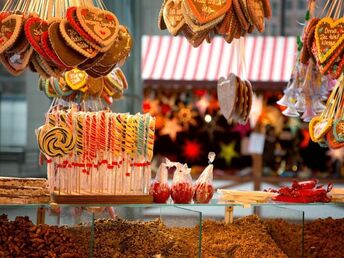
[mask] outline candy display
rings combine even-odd
[[[126,27],[120,24],[115,14],[106,10],[102,1],[97,1],[98,7],[93,6],[93,2],[80,6],[71,6],[69,1],[49,1],[45,4],[41,1],[23,1],[19,4],[12,0],[8,0],[1,13],[1,27],[0,60],[3,66],[12,74],[16,76],[25,71],[28,66],[32,72],[37,72],[42,78],[59,77],[65,72],[77,68],[84,71],[89,75],[96,78],[109,74],[116,66],[124,63],[132,48],[132,38]]]
[[[315,179],[313,180],[298,182],[294,181],[291,187],[282,187],[278,190],[272,189],[268,189],[267,192],[278,193],[272,198],[274,201],[285,202],[300,203],[323,202],[330,202],[332,197],[328,194],[332,189],[333,185],[329,184],[326,190],[323,185],[318,185],[318,180]]]
[[[250,82],[246,80],[242,80],[237,76],[232,73],[226,78],[222,77],[218,80],[218,84],[217,88],[220,107],[222,113],[227,120],[233,119],[232,120],[241,124],[246,124],[248,120],[251,108],[252,108],[252,102],[253,94],[252,87]]]
[[[340,134],[340,123],[335,125],[335,121],[340,121],[342,113],[342,90],[340,89],[343,82],[343,69],[344,65],[343,46],[344,38],[343,34],[344,30],[343,10],[341,1],[327,1],[319,17],[315,15],[315,1],[309,1],[309,9],[306,18],[306,24],[303,31],[302,40],[299,38],[299,42],[297,57],[291,78],[282,98],[277,102],[279,105],[287,107],[282,113],[287,116],[296,117],[303,113],[301,117],[305,122],[310,122],[309,127],[309,132],[312,140],[319,143],[320,146],[336,149],[343,147],[342,142],[338,134]],[[326,106],[322,101],[327,100]]]
[[[185,36],[191,45],[197,47],[205,40],[211,43],[211,38],[215,35],[221,35],[230,44],[235,37],[237,39],[251,33],[256,29],[260,32],[264,32],[265,28],[265,18],[271,18],[272,12],[269,0],[247,0],[249,1],[236,0],[212,1],[208,0],[204,1],[188,0],[164,0],[162,4],[158,20],[158,26],[161,31],[166,29],[174,36],[181,34]]]
[[[168,163],[168,159],[167,162],[160,165],[155,178],[150,187],[150,193],[153,197],[154,202],[157,203],[166,203],[169,198],[171,194],[171,190],[169,185],[168,182]]]
[[[37,138],[40,149],[47,159],[48,168],[48,176],[50,191],[62,194],[120,194],[124,195],[131,194],[148,194],[150,177],[150,164],[153,154],[154,125],[155,121],[150,115],[141,115],[117,114],[106,110],[97,112],[81,111],[77,104],[73,104],[69,109],[60,109],[57,105],[46,115],[46,123],[37,130]]]

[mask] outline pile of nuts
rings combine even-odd
[[[88,257],[88,246],[84,247],[78,246],[73,235],[65,227],[51,226],[43,224],[41,225],[35,225],[30,221],[28,217],[18,217],[13,221],[9,221],[6,215],[0,215],[0,257],[5,258],[19,257],[24,258],[32,257],[71,258],[75,258]]]
[[[147,222],[135,221],[129,221],[121,219],[110,220],[110,219],[95,220],[94,236],[93,257],[98,258],[137,257],[152,257],[161,255],[163,257],[197,257],[198,232],[198,228],[184,228],[184,233],[186,233],[190,236],[194,236],[195,242],[189,238],[184,234],[180,237],[185,239],[181,242],[178,234],[172,235],[171,228],[167,228],[160,220],[156,220]]]
[[[256,258],[260,257],[269,258],[287,258],[287,256],[277,245],[270,235],[267,228],[262,220],[256,216],[252,215],[236,220],[231,224],[225,224],[221,221],[207,220],[203,222],[202,247],[202,257],[213,258],[223,257],[224,258],[231,257]]]
[[[344,239],[343,235],[344,229],[344,218],[338,219],[327,218],[325,219],[318,219],[314,221],[305,223],[304,226],[304,250],[303,255],[305,258],[324,257],[343,257],[343,253]],[[265,222],[274,240],[280,247],[284,251],[292,258],[301,257],[301,246],[302,226],[290,223],[284,220],[278,219],[273,219]]]

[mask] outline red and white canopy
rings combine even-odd
[[[288,81],[295,61],[295,55],[297,46],[295,37],[246,37],[231,44],[226,43],[221,37],[214,38],[211,44],[204,42],[199,48],[193,48],[184,37],[158,36],[143,36],[142,41],[142,76],[143,80],[167,80],[176,81],[180,80],[193,81],[217,81],[219,77],[226,76],[230,71],[240,75],[238,60],[241,53],[245,53],[245,65],[241,72],[251,81],[262,81],[279,82]]]

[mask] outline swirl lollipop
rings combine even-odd
[[[43,145],[41,151],[45,154],[50,157],[63,157],[70,153],[74,148],[75,146],[75,138],[74,138],[72,133],[68,128],[62,127],[54,127],[50,129],[43,135],[42,143]]]

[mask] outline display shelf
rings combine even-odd
[[[228,206],[243,207],[248,205],[252,207],[269,206],[321,206],[321,207],[328,206],[337,206],[344,207],[344,203],[337,203],[333,202],[327,203],[292,203],[278,202],[256,203],[248,203],[244,204],[238,203],[225,202],[218,199],[212,199],[209,203],[205,204],[198,204],[193,203],[185,204],[176,204],[172,202],[168,202],[163,204],[157,203],[104,203],[82,204],[81,203],[75,204],[58,204],[54,203],[50,204],[0,204],[0,209],[13,207],[22,208],[26,208],[51,207],[51,205],[55,206],[57,205],[61,207],[74,207],[78,206],[89,207],[110,207],[112,206],[140,208],[151,207],[183,207],[198,206],[202,207],[221,206],[223,207]]]

